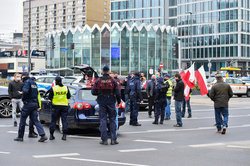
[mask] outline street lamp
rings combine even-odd
[[[29,0],[29,22],[28,35],[29,33],[28,38],[28,72],[30,75],[31,69],[31,0]]]
[[[189,46],[189,50],[190,64],[191,67],[192,63],[192,58],[193,50],[192,52],[193,39],[192,41],[193,33],[193,29],[192,24],[193,26],[193,21],[192,14],[194,13],[190,12],[187,12],[187,14],[189,14],[188,24],[189,24],[189,20],[191,20],[191,23],[189,27],[190,27],[191,33],[190,32],[190,31],[187,32],[191,34],[187,34],[190,35]],[[191,45],[190,43],[191,41]]]

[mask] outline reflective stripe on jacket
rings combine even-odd
[[[172,82],[169,80],[168,80],[164,83],[168,82],[169,83],[169,87],[166,95],[168,97],[172,97],[172,93],[173,89],[172,86]]]
[[[67,86],[59,87],[61,86],[54,86],[53,89],[54,95],[52,100],[52,104],[55,105],[68,106],[68,101],[67,96],[68,90]]]

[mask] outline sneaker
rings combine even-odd
[[[108,145],[108,142],[106,141],[100,141],[99,143],[102,145]]]
[[[46,137],[48,136],[45,135],[41,136],[41,138],[37,141],[39,142],[43,142],[49,139]]]
[[[188,115],[188,118],[192,118],[192,115]]]
[[[172,126],[174,127],[181,127],[183,126],[179,124],[175,124],[175,125]]]
[[[14,121],[14,127],[17,127],[17,123],[18,122]]]
[[[16,141],[23,142],[23,138],[20,138],[18,137],[13,140]]]
[[[111,140],[111,145],[116,145],[120,143],[116,140]]]
[[[226,134],[226,127],[223,127],[221,134],[224,134],[222,135]]]
[[[37,138],[39,136],[34,133],[29,133],[28,136],[30,138]]]
[[[62,140],[66,141],[66,134],[63,134],[62,139]]]
[[[163,124],[163,121],[160,121],[160,124]]]
[[[216,130],[216,133],[222,133],[222,131]]]

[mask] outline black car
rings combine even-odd
[[[97,97],[92,95],[91,93],[91,89],[86,87],[85,85],[80,85],[76,86],[72,85],[69,85],[68,87],[72,96],[69,100],[70,109],[69,110],[67,120],[69,129],[81,129],[94,128],[98,128],[100,124],[99,113],[99,106],[96,101]],[[40,112],[39,113],[40,121],[44,123],[50,123],[51,121],[52,104],[50,100],[45,96],[42,100],[42,108]],[[125,112],[124,106],[120,105],[122,106],[118,109],[118,126],[120,126],[124,125],[126,121]],[[58,123],[60,131],[62,131],[62,124],[60,118],[58,122]]]
[[[6,87],[1,86],[0,89],[0,117],[3,118],[8,118],[12,117],[12,107],[11,100],[8,94],[8,88]]]

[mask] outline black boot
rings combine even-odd
[[[48,139],[53,140],[55,139],[55,138],[53,134],[50,134],[50,138]]]
[[[42,135],[40,139],[39,138],[38,142],[43,142],[49,139],[47,137],[46,135]]]
[[[111,145],[116,145],[120,143],[116,140],[111,140]]]
[[[66,134],[63,134],[62,139],[62,140],[66,141]]]
[[[108,142],[106,141],[100,141],[100,144],[103,145],[108,145]]]
[[[154,124],[158,125],[158,121],[155,120],[152,124]]]
[[[16,141],[23,142],[23,138],[20,138],[18,137],[13,140]]]
[[[28,137],[31,138],[37,138],[39,136],[37,135],[33,132],[29,132]]]
[[[17,127],[17,123],[18,122],[14,121],[14,127]]]

